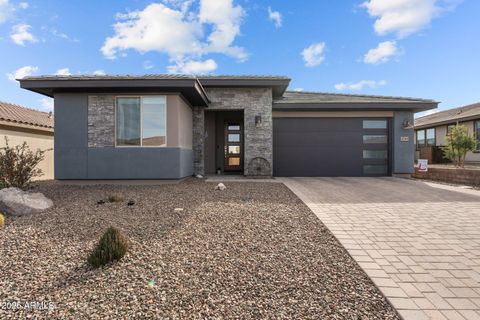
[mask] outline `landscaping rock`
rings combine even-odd
[[[198,179],[203,179],[204,178],[203,175],[199,174],[198,173],[195,177]]]
[[[215,190],[219,190],[221,191],[226,190],[226,186],[222,183],[219,183],[215,188]]]
[[[39,213],[53,206],[53,202],[49,199],[45,197],[42,193],[29,193],[21,190],[17,188],[7,188],[0,191],[0,210],[10,215],[18,216]]]

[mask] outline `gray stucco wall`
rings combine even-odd
[[[99,141],[110,145],[111,141],[104,141],[103,135],[98,136],[96,131],[112,130],[110,126],[99,124],[99,130],[87,130],[97,126],[97,121],[104,121],[111,118],[111,114],[103,116],[97,113],[89,116],[89,98],[87,94],[55,94],[55,179],[173,179],[185,177],[193,174],[193,153],[191,149],[181,148],[142,148],[138,147],[116,148],[112,146],[95,147]],[[104,102],[111,106],[108,97],[93,101],[97,105]]]
[[[414,123],[414,116],[413,112],[403,111],[394,112],[392,136],[393,148],[393,174],[409,174],[413,172],[414,168],[414,155],[415,151],[414,138],[414,129],[404,129],[404,121],[407,120],[412,124]],[[408,138],[408,141],[402,141],[402,137]]]
[[[244,174],[250,176],[263,175],[272,176],[272,90],[268,88],[206,88],[206,92],[211,102],[208,111],[244,110]],[[195,173],[204,174],[204,109],[195,106],[193,116],[194,145],[193,143],[194,153]],[[255,126],[255,116],[261,116],[262,122],[261,126]]]

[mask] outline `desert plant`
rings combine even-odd
[[[469,134],[465,126],[457,124],[450,131],[447,136],[447,140],[446,144],[442,149],[444,157],[454,162],[455,166],[464,167],[466,155],[469,151],[473,151],[476,149],[477,141],[473,135]]]
[[[128,249],[128,239],[124,233],[118,229],[113,227],[109,227],[103,235],[99,242],[93,251],[88,258],[88,262],[92,267],[97,268],[101,266],[105,265],[110,262],[120,260],[126,253]]]
[[[5,224],[5,218],[3,214],[1,212],[0,215],[0,228],[4,226]]]
[[[42,150],[38,149],[35,151],[30,150],[26,142],[20,145],[13,147],[9,146],[8,139],[5,135],[5,147],[0,148],[0,188],[15,187],[25,190],[29,187],[33,177],[37,177],[43,175],[42,170],[36,167],[44,158],[46,152],[50,150]]]

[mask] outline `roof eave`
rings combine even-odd
[[[200,82],[196,78],[164,79],[73,79],[27,79],[19,79],[21,88],[51,97],[56,93],[67,92],[113,92],[126,89],[133,92],[143,92],[155,90],[166,92],[180,92],[192,105],[199,106],[208,106],[209,100]]]
[[[421,112],[437,108],[439,104],[436,102],[420,102],[383,102],[379,103],[367,102],[328,102],[306,103],[295,103],[273,102],[273,110],[278,111],[322,111],[343,110],[347,111],[356,110],[374,111],[385,110],[410,111],[415,112]]]
[[[291,79],[287,78],[276,79],[272,78],[246,79],[205,78],[198,78],[204,87],[223,88],[236,88],[271,88],[272,92],[273,98],[278,98],[282,97],[289,85]]]
[[[416,129],[421,129],[435,127],[444,125],[455,124],[458,122],[460,123],[463,122],[475,120],[480,120],[480,114],[476,114],[478,115],[473,115],[471,116],[458,118],[450,119],[428,123],[423,124],[419,125],[414,125],[415,130]]]

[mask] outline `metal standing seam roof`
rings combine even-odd
[[[14,104],[0,101],[0,121],[10,122],[14,127],[16,123],[19,124],[36,127],[43,128],[53,129],[54,123],[53,115],[48,113],[24,107]]]
[[[424,127],[452,123],[459,121],[476,119],[480,119],[480,103],[477,103],[465,106],[442,111],[429,115],[415,119],[415,127]]]

